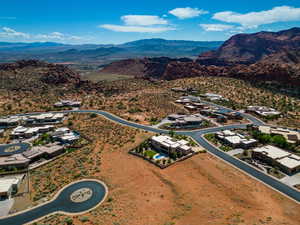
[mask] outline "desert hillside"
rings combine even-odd
[[[252,34],[239,34],[234,36],[227,41],[217,50],[204,53],[199,56],[197,60],[186,59],[156,58],[147,58],[136,60],[128,60],[115,62],[110,64],[103,68],[103,72],[114,74],[124,74],[147,78],[155,78],[169,80],[188,77],[209,76],[217,76],[232,77],[240,79],[249,80],[253,82],[268,81],[276,82],[285,85],[299,86],[300,82],[300,70],[298,49],[300,48],[300,28],[293,28],[293,29],[277,32],[263,32]]]

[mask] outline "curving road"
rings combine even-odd
[[[249,165],[244,162],[233,157],[220,150],[211,144],[201,136],[208,133],[212,133],[224,130],[233,129],[246,128],[247,124],[240,124],[238,125],[230,125],[221,127],[209,128],[200,130],[190,131],[179,131],[175,133],[186,135],[192,137],[196,141],[202,146],[207,149],[207,151],[246,173],[249,175],[262,182],[273,189],[285,195],[300,204],[300,192],[293,188],[255,168]],[[151,132],[158,133],[167,133],[170,131],[156,128],[131,122],[123,119],[110,113],[104,111],[92,110],[78,110],[74,111],[66,111],[64,112],[81,113],[94,113],[103,116],[108,119],[123,125]],[[253,116],[248,114],[242,113],[243,117],[251,121],[252,124],[257,125],[264,125],[265,123]],[[218,106],[220,109],[220,105],[215,105]]]
[[[5,218],[0,219],[0,225],[16,225],[23,224],[56,212],[61,212],[73,214],[91,209],[105,198],[106,190],[106,186],[93,182],[79,182],[67,187],[52,201],[43,205],[22,213]],[[175,133],[186,135],[191,137],[202,146],[207,149],[207,151],[256,179],[262,182],[271,188],[285,195],[300,204],[300,192],[289,186],[242,161],[227,154],[211,144],[203,137],[204,134],[217,132],[223,130],[242,128],[246,128],[247,124],[240,124],[238,125],[232,125],[189,131],[178,131]],[[168,133],[169,131],[135,123],[123,119],[108,112],[96,110],[70,110],[66,111],[60,111],[64,113],[94,113],[125,126],[133,127],[134,128],[156,133]],[[83,204],[81,203],[77,204],[71,202],[69,196],[75,189],[86,187],[93,189],[93,198],[92,198]],[[249,114],[242,113],[242,116],[250,121],[253,125],[264,125],[264,122]],[[233,110],[211,103],[210,104],[233,112]],[[29,114],[21,114],[25,116]]]
[[[48,202],[44,204],[23,212],[18,213],[4,218],[0,218],[0,225],[20,225],[29,223],[42,218],[48,215],[56,213],[61,213],[65,214],[74,215],[80,214],[90,210],[98,206],[105,198],[107,194],[107,187],[102,182],[94,180],[85,180],[73,183],[67,186],[60,191],[53,200]],[[86,188],[92,192],[90,198],[85,201],[77,203],[71,201],[71,195],[77,190],[84,189],[82,188]]]

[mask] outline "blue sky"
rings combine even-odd
[[[234,34],[244,32],[249,33],[263,30],[270,31],[276,31],[293,27],[300,26],[300,0],[241,0],[211,1],[189,0],[182,1],[166,0],[128,0],[124,1],[78,0],[10,0],[1,2],[0,17],[0,41],[9,41],[13,42],[20,41],[28,42],[39,41],[48,41],[68,43],[95,43],[99,44],[118,43],[147,38],[160,38],[182,40],[197,40],[204,41],[225,40]]]

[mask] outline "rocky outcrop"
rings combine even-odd
[[[215,65],[222,66],[227,65],[244,64],[249,65],[263,60],[266,63],[275,61],[278,63],[292,63],[290,64],[298,63],[300,59],[299,54],[295,54],[300,50],[300,28],[292,28],[292,29],[276,32],[262,32],[251,34],[239,34],[232,37],[228,40],[217,50],[204,53],[199,56],[197,60],[198,63],[204,65]]]
[[[11,71],[19,69],[23,69],[25,67],[45,67],[49,65],[48,63],[37,60],[22,60],[12,63],[6,63],[0,64],[0,70],[3,71]]]
[[[254,82],[261,81],[273,81],[295,86],[300,85],[300,28],[293,28],[293,29],[277,32],[261,32],[254,34],[239,34],[234,36],[224,43],[218,50],[207,52],[199,56],[197,60],[185,59],[173,59],[165,57],[157,58],[148,58],[132,60],[125,60],[113,63],[104,68],[104,71],[108,71],[114,73],[127,74],[148,79],[152,78],[169,80],[189,77],[206,76],[223,76],[243,79]]]
[[[201,65],[195,62],[188,63],[172,62],[167,67],[164,73],[161,77],[163,79],[169,80],[189,77],[206,76],[219,76],[230,77],[247,80],[252,82],[265,81],[272,81],[287,85],[298,86],[300,85],[300,68],[297,66],[293,66],[286,64],[281,64],[259,63],[253,64],[249,66],[247,65],[223,66],[215,66],[213,65],[209,66]]]
[[[64,65],[60,65],[52,64],[36,60],[23,60],[12,63],[0,64],[0,88],[5,90],[26,91],[32,91],[36,92],[40,90],[44,91],[61,89],[68,90],[84,89],[88,91],[94,89],[101,90],[101,86],[90,82],[81,80],[80,75]]]
[[[131,75],[137,77],[145,77],[145,74],[146,75],[153,78],[157,78],[159,79],[164,73],[169,63],[174,62],[192,62],[192,60],[188,58],[184,58],[174,59],[166,57],[159,57],[155,58],[132,59],[130,59],[117,61],[110,64],[104,67],[101,71],[102,73],[107,74],[116,74]]]

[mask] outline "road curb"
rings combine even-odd
[[[95,179],[83,179],[81,180],[72,182],[69,184],[60,189],[54,196],[52,199],[39,205],[33,207],[29,209],[24,210],[13,214],[7,215],[9,216],[0,217],[0,220],[10,218],[30,211],[50,203],[56,200],[61,193],[67,188],[74,184],[79,183],[86,181],[91,181],[96,182],[100,184],[104,187],[105,191],[105,195],[104,195],[102,200],[95,206],[87,210],[80,212],[76,213],[72,213],[61,211],[56,211],[54,212],[38,218],[27,223],[24,224],[26,225],[31,224],[35,222],[39,221],[47,217],[52,215],[59,214],[74,216],[81,215],[89,212],[100,206],[105,200],[107,198],[108,192],[108,188],[106,184],[102,181]]]
[[[296,200],[291,197],[280,191],[268,184],[252,175],[232,164],[228,162],[222,158],[216,155],[209,151],[206,151],[210,154],[222,161],[246,175],[261,183],[275,191],[280,194],[283,195],[294,202],[298,204],[300,204],[300,202]],[[299,192],[299,190],[284,183],[280,180],[275,177],[270,176],[270,175],[263,172],[259,170],[255,167],[249,164],[248,164],[241,160],[237,158],[233,158],[236,160],[244,164],[269,177],[281,183],[298,192]],[[226,153],[221,150],[216,146],[210,142],[207,142],[211,145],[220,151],[226,154]],[[205,140],[207,139],[203,136],[207,134],[204,134],[200,136]]]

